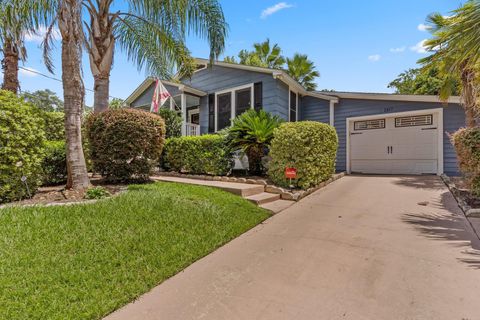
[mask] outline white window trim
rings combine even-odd
[[[296,94],[296,110],[295,117],[296,117],[295,121],[298,121],[299,101],[299,95],[298,91],[294,90],[293,88],[289,87],[288,98],[288,121],[291,122],[290,109],[291,98],[291,94],[292,92]]]
[[[191,123],[191,116],[195,114],[199,114],[200,112],[199,113],[199,108],[194,108],[196,109],[187,110],[187,117],[189,121],[187,122]]]
[[[218,99],[218,95],[229,93],[231,94],[231,116],[230,121],[231,121],[235,118],[236,106],[236,96],[234,93],[239,90],[250,88],[251,98],[251,109],[255,108],[254,107],[254,83],[250,83],[248,84],[231,88],[215,92],[214,110],[215,116],[215,132],[219,131],[218,130],[218,105],[217,107]]]
[[[437,175],[440,175],[444,173],[444,167],[443,144],[444,140],[443,121],[443,108],[437,108],[433,109],[425,109],[412,111],[392,113],[386,113],[378,114],[367,116],[363,116],[346,118],[346,168],[347,174],[351,174],[350,147],[350,123],[354,121],[366,120],[381,117],[385,118],[398,117],[412,115],[418,115],[425,114],[426,112],[438,115],[437,116],[437,125],[438,135],[437,144],[438,142],[437,151],[438,155],[437,156]]]

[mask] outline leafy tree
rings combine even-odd
[[[124,107],[124,100],[123,100],[119,98],[113,98],[109,103],[109,108],[112,109],[119,109]]]
[[[396,79],[389,83],[388,88],[395,88],[395,93],[399,94],[426,95],[439,95],[446,77],[441,74],[439,67],[433,66],[429,67],[410,69],[400,74]],[[458,82],[456,79],[456,83],[453,88],[452,94],[455,95],[459,94]]]
[[[296,53],[293,58],[288,58],[286,59],[288,70],[289,75],[305,87],[306,90],[311,91],[315,90],[317,85],[314,81],[316,78],[320,76],[319,72],[315,70],[315,66],[313,62],[309,60],[307,55],[300,54]]]
[[[223,61],[227,63],[229,63],[236,64],[237,62],[235,56],[225,56]]]
[[[285,58],[281,54],[281,48],[276,44],[271,46],[269,38],[265,41],[260,43],[254,43],[253,47],[254,49],[253,51],[243,50],[238,54],[240,60],[240,64],[263,67],[270,68],[281,69],[285,62]]]
[[[229,139],[233,147],[243,150],[248,157],[249,165],[249,170],[251,174],[262,174],[264,170],[262,166],[262,157],[266,154],[266,150],[273,138],[273,132],[283,121],[277,116],[263,110],[257,111],[251,109],[236,117],[233,121],[232,126],[229,131]]]
[[[56,95],[56,93],[48,89],[43,90],[38,90],[34,92],[26,92],[22,93],[22,97],[25,101],[30,103],[40,109],[47,112],[59,111],[63,111],[64,107],[63,101]]]
[[[480,60],[479,49],[480,35],[478,31],[478,24],[480,21],[480,5],[479,1],[469,1],[458,9],[453,12],[453,15],[446,17],[438,13],[433,14],[428,17],[432,38],[426,42],[427,50],[433,52],[431,55],[418,61],[426,66],[438,66],[441,73],[444,77],[440,92],[440,98],[446,100],[453,93],[456,86],[455,80],[459,78],[460,84],[460,90],[462,101],[466,116],[466,122],[468,127],[472,127],[476,126],[479,115],[478,97],[479,71]]]

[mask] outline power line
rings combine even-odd
[[[39,75],[52,80],[60,82],[64,82],[62,80],[46,74],[44,74],[36,70],[19,66],[19,69]],[[91,92],[95,92],[94,90],[87,88],[84,89]],[[111,98],[115,98],[123,100],[123,99],[112,96],[108,96]]]

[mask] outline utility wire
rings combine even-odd
[[[60,82],[64,82],[60,79],[56,78],[55,77],[44,74],[38,71],[27,68],[20,66],[19,65],[19,69],[39,75],[49,79],[54,80]],[[94,90],[87,88],[84,89],[91,92],[95,92]],[[110,96],[108,97],[112,98],[116,98],[118,97]],[[124,99],[118,98],[119,99],[123,100]]]

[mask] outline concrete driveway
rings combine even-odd
[[[110,315],[107,319],[230,319],[370,319],[480,319],[480,251],[480,243],[449,192],[438,177],[347,176],[308,197],[181,272],[143,296],[137,301]]]

